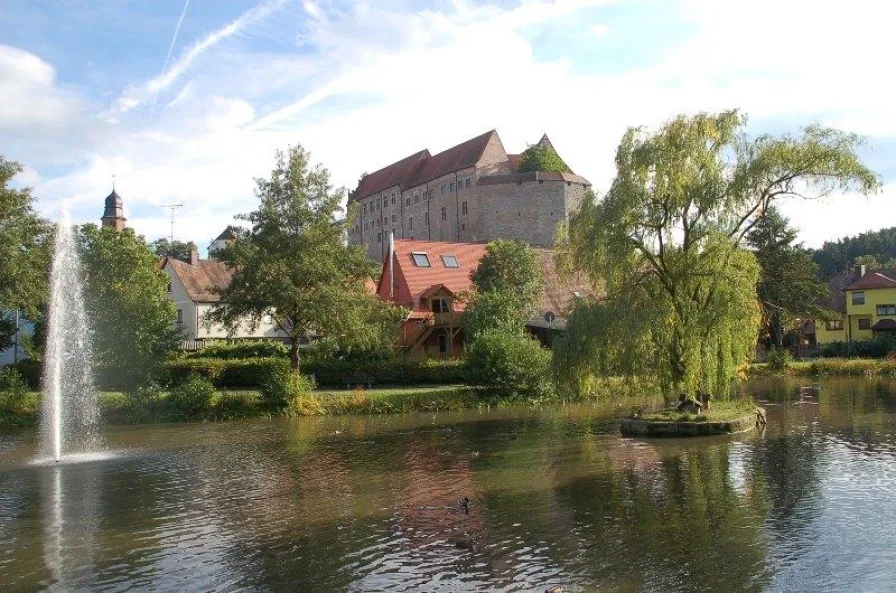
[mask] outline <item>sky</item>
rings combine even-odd
[[[571,169],[590,180],[597,194],[607,191],[614,176],[614,151],[629,126],[655,128],[676,114],[737,108],[748,116],[748,133],[795,133],[814,121],[866,136],[862,157],[882,178],[885,187],[875,196],[835,195],[816,201],[799,199],[782,205],[807,246],[817,247],[827,240],[896,225],[896,125],[891,40],[896,4],[885,0],[746,0],[506,0],[498,3],[397,1],[260,0],[0,0],[0,154],[26,167],[15,183],[32,187],[41,213],[55,220],[65,200],[76,222],[98,221],[113,182],[124,201],[129,225],[151,240],[171,232],[167,204],[184,204],[176,213],[174,236],[205,247],[236,215],[255,209],[254,178],[269,176],[276,151],[299,143],[330,170],[334,184],[352,190],[362,172],[371,172],[424,148],[437,152],[495,128],[509,152],[520,152],[546,133]]]

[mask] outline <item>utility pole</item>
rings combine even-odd
[[[175,204],[163,205],[164,208],[170,209],[170,214],[171,218],[170,222],[171,228],[169,242],[173,245],[174,240],[175,211],[184,205],[181,203],[177,203]]]

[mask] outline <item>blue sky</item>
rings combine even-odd
[[[254,208],[253,178],[268,174],[275,150],[300,142],[331,170],[335,184],[351,187],[359,176],[423,148],[436,152],[495,127],[509,152],[517,152],[547,132],[567,162],[602,192],[613,178],[613,152],[627,125],[656,126],[676,113],[739,108],[749,115],[751,132],[793,132],[814,121],[867,135],[866,161],[884,177],[884,191],[870,198],[837,195],[817,202],[798,201],[783,206],[809,244],[896,224],[896,121],[888,59],[896,7],[881,1],[855,0],[845,4],[789,0],[724,1],[720,0],[594,0],[471,2],[276,0],[71,0],[67,1],[1,0],[0,17],[0,153],[27,166],[18,182],[33,186],[41,211],[54,218],[62,200],[69,200],[76,221],[98,220],[114,174],[132,226],[151,239],[169,233],[164,204],[180,201],[175,236],[206,246],[235,215]]]

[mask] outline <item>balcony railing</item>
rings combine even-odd
[[[438,327],[455,327],[459,326],[461,322],[462,314],[458,312],[445,312],[443,313],[434,313],[434,324]]]

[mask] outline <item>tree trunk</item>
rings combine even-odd
[[[783,349],[783,342],[784,334],[782,317],[780,311],[772,311],[771,318],[771,331],[773,344],[779,349]]]
[[[291,366],[293,371],[298,372],[299,370],[300,359],[299,348],[299,339],[293,338],[290,343],[290,356]]]

